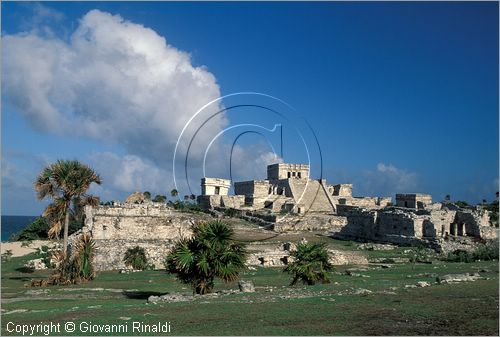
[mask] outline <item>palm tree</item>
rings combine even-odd
[[[174,198],[178,196],[178,192],[177,189],[173,188],[175,189],[170,190],[172,191],[170,192],[172,197]]]
[[[98,174],[88,166],[81,163],[75,160],[58,160],[58,161],[44,168],[35,181],[34,186],[38,199],[42,200],[50,197],[53,201],[45,210],[44,215],[48,216],[52,221],[53,225],[52,234],[59,233],[64,220],[63,252],[66,253],[68,241],[68,231],[71,209],[83,205],[99,205],[99,198],[86,193],[92,183],[101,184],[101,180]]]
[[[153,202],[164,203],[167,199],[167,197],[163,195],[156,195],[154,199],[153,198]]]
[[[190,199],[194,201],[196,199],[196,195],[195,194],[191,194],[189,197]]]
[[[195,294],[204,294],[212,292],[214,285],[214,278],[219,278],[226,282],[233,281],[237,279],[240,273],[245,267],[245,255],[244,245],[233,240],[234,232],[227,224],[218,220],[207,222],[203,222],[193,225],[193,237],[179,240],[168,255],[165,261],[165,265],[168,272],[175,274],[182,283],[190,284]]]
[[[288,264],[284,270],[284,271],[295,275],[294,276],[291,285],[295,285],[300,280],[303,284],[312,285],[319,281],[323,283],[330,283],[326,272],[333,270],[333,266],[329,263],[329,258],[325,243],[297,243],[297,249],[290,254],[294,259],[294,261]]]

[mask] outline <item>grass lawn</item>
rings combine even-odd
[[[75,322],[78,328],[81,321],[96,324],[123,324],[128,326],[128,332],[114,335],[135,335],[140,333],[132,331],[132,321],[147,323],[170,322],[171,335],[437,335],[498,335],[498,294],[498,261],[469,263],[395,264],[389,269],[374,265],[358,268],[357,273],[364,276],[348,276],[344,272],[349,266],[339,267],[331,275],[332,284],[289,287],[290,278],[279,269],[261,268],[245,271],[241,279],[254,281],[256,293],[226,293],[208,297],[198,297],[189,302],[147,304],[148,296],[175,292],[190,294],[191,290],[163,271],[148,271],[126,274],[111,272],[100,273],[94,281],[83,285],[36,288],[23,287],[32,279],[46,277],[49,271],[24,272],[18,268],[33,255],[11,259],[2,263],[2,310],[1,335],[11,335],[6,329],[7,323],[26,324]],[[422,288],[404,288],[419,281],[434,282],[437,274],[478,272],[487,279],[458,284],[438,285]],[[218,283],[215,290],[237,289],[237,283]],[[101,335],[106,333],[85,333],[77,329],[73,335]],[[360,295],[355,292],[360,289],[369,289],[371,293]],[[402,249],[391,254],[402,254]]]

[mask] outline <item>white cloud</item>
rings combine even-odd
[[[375,170],[368,170],[362,173],[360,177],[355,182],[354,187],[359,195],[385,196],[389,196],[393,197],[396,193],[413,192],[421,192],[416,190],[418,187],[418,177],[416,173],[403,169],[398,168],[391,164],[387,165],[383,163],[378,163]]]
[[[2,60],[3,72],[2,81],[4,98],[39,131],[71,137],[93,138],[123,148],[126,152],[123,156],[110,152],[95,153],[80,160],[87,161],[103,176],[103,186],[93,186],[92,191],[106,200],[125,197],[130,192],[149,190],[153,193],[167,193],[174,186],[171,169],[172,159],[177,139],[188,120],[204,105],[220,98],[220,91],[215,76],[204,67],[194,66],[189,54],[174,47],[163,37],[151,29],[99,10],[92,10],[81,18],[77,27],[66,39],[58,38],[45,26],[49,20],[61,21],[63,15],[40,4],[34,8],[34,16],[24,33],[3,36]],[[206,145],[229,123],[223,113],[211,119],[197,132],[197,128],[222,107],[220,103],[214,103],[197,116],[185,132],[179,148],[179,161],[182,166],[188,143],[196,132],[196,138],[189,151],[190,184],[195,194],[199,191],[199,180],[202,176],[201,163]],[[233,162],[235,173],[249,180],[265,174],[267,164],[279,161],[267,147],[255,146],[247,148],[236,146]],[[213,144],[208,164],[210,175],[227,177],[230,146],[221,141]]]
[[[36,31],[3,36],[3,72],[2,81],[5,98],[38,129],[47,132],[75,136],[81,136],[113,142],[122,146],[130,153],[159,162],[170,159],[179,134],[190,117],[205,104],[220,97],[220,90],[215,77],[206,68],[193,66],[189,54],[174,47],[154,31],[141,25],[127,21],[118,16],[96,10],[92,10],[82,17],[77,28],[67,42],[61,39],[44,36]],[[201,144],[205,143],[227,123],[223,114],[202,129],[197,138]],[[212,113],[220,107],[216,104],[205,112]]]
[[[101,176],[103,183],[101,192],[106,190],[111,191],[124,192],[129,193],[135,191],[144,191],[148,190],[154,193],[164,193],[170,190],[171,186],[171,172],[161,169],[150,161],[146,160],[134,155],[125,155],[122,157],[110,152],[103,152],[91,155],[90,159],[90,163]],[[109,193],[110,198],[114,193]]]

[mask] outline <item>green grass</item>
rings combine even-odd
[[[127,274],[112,272],[101,272],[94,281],[82,285],[29,288],[23,286],[33,278],[47,277],[48,271],[24,273],[17,269],[32,255],[2,262],[2,316],[1,335],[9,335],[5,324],[12,322],[19,324],[36,324],[42,322],[92,322],[96,324],[129,324],[129,335],[138,334],[131,331],[131,321],[150,323],[170,321],[172,335],[408,335],[498,335],[498,262],[448,263],[438,261],[432,264],[396,264],[387,269],[373,266],[356,272],[370,277],[358,277],[345,275],[344,271],[352,266],[339,266],[331,276],[332,284],[289,287],[290,277],[279,269],[263,268],[245,271],[241,279],[254,281],[256,293],[239,293],[208,297],[198,297],[191,302],[147,304],[147,296],[176,292],[191,294],[191,289],[163,271],[145,271]],[[435,276],[451,273],[475,272],[487,269],[480,274],[489,279],[461,284],[435,285],[425,288],[408,289],[403,286],[421,281],[435,282]],[[402,256],[404,249],[395,251],[366,252],[371,255]],[[237,282],[225,283],[217,282],[215,290],[237,289]],[[353,289],[366,288],[373,293],[366,295],[353,295]],[[86,334],[76,330],[75,335]]]

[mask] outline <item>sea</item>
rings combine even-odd
[[[16,233],[23,229],[33,221],[38,216],[15,216],[1,215],[1,241],[3,242],[8,241],[11,236]]]

